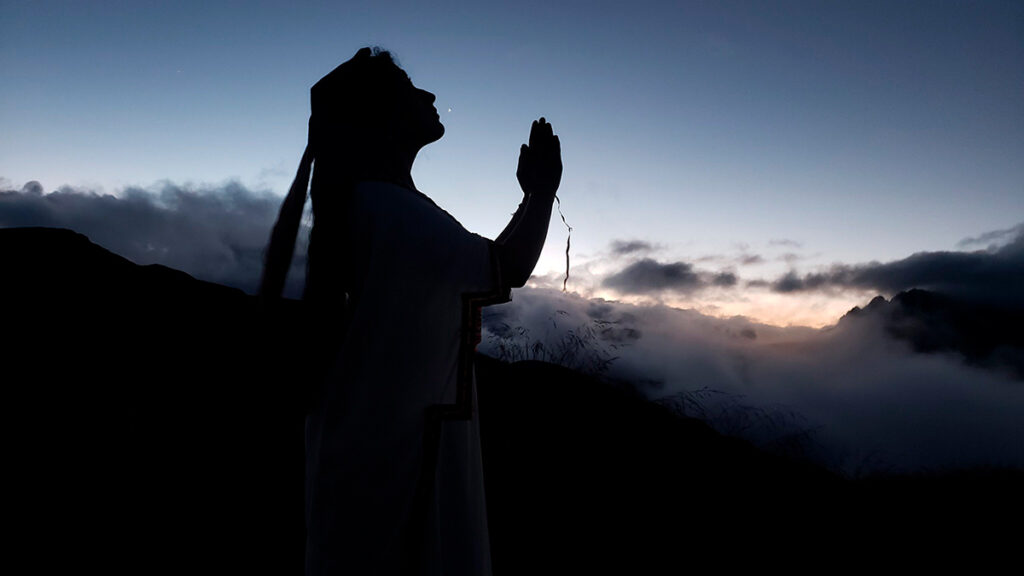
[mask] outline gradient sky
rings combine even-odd
[[[920,251],[954,250],[962,239],[1012,227],[1024,220],[1024,4],[1017,2],[515,2],[500,7],[479,3],[369,2],[1,2],[0,7],[0,175],[15,187],[36,179],[49,191],[64,185],[116,194],[126,186],[152,186],[161,181],[206,184],[236,180],[253,189],[285,193],[305,144],[309,86],[364,45],[380,45],[395,53],[416,84],[435,93],[447,136],[421,152],[414,174],[418,186],[471,230],[493,238],[503,227],[520,196],[514,174],[519,145],[528,135],[530,121],[542,115],[552,122],[563,146],[562,207],[570,223],[579,283],[570,287],[588,295],[618,296],[600,287],[600,278],[624,265],[609,255],[614,240],[641,240],[655,246],[647,255],[660,262],[689,262],[708,272],[734,271],[743,281],[775,278],[789,270],[807,274],[830,264],[896,260]],[[660,294],[653,298],[718,314],[744,314],[770,322],[821,325],[868,296],[860,292],[791,296],[752,289],[689,294]],[[554,220],[537,277],[564,267],[565,229]]]

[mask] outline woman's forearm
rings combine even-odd
[[[530,277],[542,251],[550,222],[553,200],[553,196],[527,194],[509,224],[494,242],[498,245],[499,261],[506,282],[512,287],[522,287]]]
[[[552,206],[561,179],[562,169],[559,138],[554,135],[551,126],[543,117],[532,123],[529,143],[521,146],[516,176],[525,195],[523,202],[513,216],[512,220],[495,242],[499,253],[499,260],[505,280],[512,287],[522,287],[527,282],[538,260],[545,241],[551,216]]]
[[[524,194],[522,201],[513,214],[511,219],[504,229],[495,240],[496,243],[503,243],[507,240],[508,236],[516,227],[525,212],[528,203],[529,195]]]

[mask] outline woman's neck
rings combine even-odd
[[[391,147],[379,148],[369,147],[347,154],[335,154],[335,149],[318,155],[314,173],[319,171],[323,182],[341,179],[352,181],[376,181],[387,182],[416,191],[411,172],[418,150],[396,150]]]
[[[386,157],[393,160],[384,166],[388,176],[387,181],[412,190],[416,190],[411,174],[412,167],[419,149],[417,148],[410,151],[397,152]]]

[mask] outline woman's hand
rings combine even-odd
[[[551,125],[542,117],[537,121],[533,121],[528,145],[524,144],[521,148],[519,161],[516,175],[522,189],[525,194],[551,199],[556,193],[560,183],[562,168],[559,138],[553,134]]]

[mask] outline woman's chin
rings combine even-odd
[[[434,142],[441,139],[445,133],[445,127],[439,120],[436,125],[431,134],[430,142]]]

